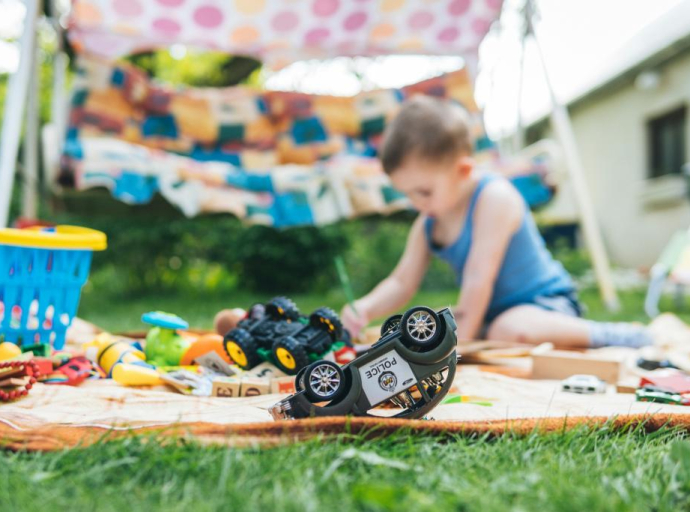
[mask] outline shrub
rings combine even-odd
[[[342,230],[334,225],[321,228],[310,227],[281,230],[260,226],[246,226],[237,219],[227,215],[205,216],[192,219],[181,218],[164,218],[140,216],[136,220],[111,217],[88,217],[62,214],[52,221],[86,226],[106,232],[108,239],[108,250],[94,255],[93,269],[103,274],[93,278],[103,286],[120,293],[140,293],[149,290],[166,290],[192,288],[215,289],[242,286],[251,291],[266,293],[290,293],[308,290],[323,290],[335,281],[334,257],[343,252],[347,246]]]

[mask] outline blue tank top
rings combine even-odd
[[[572,281],[560,262],[555,261],[546,247],[527,205],[525,203],[525,212],[520,227],[513,235],[510,241],[494,285],[493,293],[485,317],[485,321],[490,321],[504,311],[517,305],[534,303],[535,297],[574,293]],[[425,219],[425,229],[427,241],[432,253],[448,263],[455,272],[457,284],[461,287],[463,272],[470,250],[473,234],[473,219],[478,198],[486,185],[495,179],[502,179],[498,176],[489,174],[482,177],[476,187],[471,198],[463,228],[457,240],[449,246],[440,247],[433,243],[432,233],[435,219],[429,218]]]

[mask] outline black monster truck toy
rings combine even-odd
[[[368,351],[342,367],[330,361],[324,360],[314,362],[297,374],[295,385],[297,392],[268,409],[274,419],[301,418],[320,416],[352,415],[359,416],[377,416],[386,415],[399,418],[421,418],[437,405],[449,391],[455,375],[457,359],[456,348],[456,324],[451,311],[447,308],[438,312],[426,307],[419,306],[408,310],[405,314],[391,317],[383,325],[380,338]],[[380,408],[385,404],[392,406],[393,410]]]
[[[285,297],[275,297],[263,307],[260,305],[252,307],[245,318],[239,322],[238,326],[227,333],[224,338],[224,348],[231,359],[242,369],[249,370],[263,361],[270,361],[287,374],[293,375],[314,361],[322,358],[333,349],[338,349],[344,336],[342,325],[337,314],[329,308],[318,308],[307,318],[302,316],[294,302]]]

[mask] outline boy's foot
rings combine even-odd
[[[645,326],[622,322],[618,323],[598,322],[590,321],[590,343],[593,348],[599,348],[607,346],[619,346],[624,347],[639,348],[652,345],[653,341],[652,337],[649,331]]]

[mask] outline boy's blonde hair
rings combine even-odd
[[[402,165],[407,158],[413,157],[430,162],[442,162],[463,154],[471,155],[474,143],[470,128],[470,119],[466,110],[457,103],[418,94],[404,103],[400,111],[386,129],[380,152],[380,156],[384,170],[387,174],[391,174]]]

